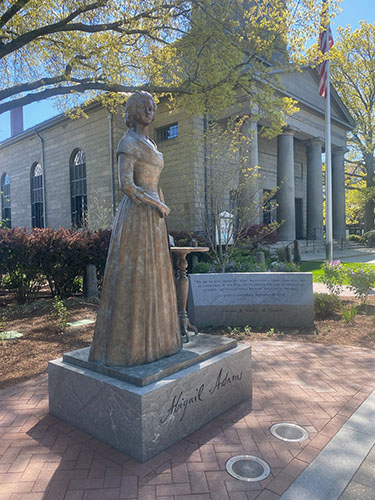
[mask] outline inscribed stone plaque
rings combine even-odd
[[[222,274],[193,274],[188,277],[190,281],[188,307],[188,313],[191,323],[198,327],[209,326],[238,326],[279,327],[313,327],[313,296],[312,273],[224,273]]]

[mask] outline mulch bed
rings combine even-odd
[[[48,361],[61,357],[63,353],[90,345],[95,324],[67,328],[63,334],[58,322],[51,317],[52,299],[46,292],[41,293],[36,300],[21,306],[16,304],[11,294],[0,291],[0,319],[6,317],[0,325],[4,331],[15,330],[23,334],[23,338],[12,340],[0,341],[0,389],[46,372]],[[245,333],[241,328],[209,330],[214,334],[224,334],[242,340],[257,340],[303,342],[354,346],[375,349],[375,296],[369,296],[367,307],[361,307],[352,324],[346,325],[341,313],[329,319],[315,321],[315,328],[311,330],[287,330],[279,331],[270,329],[266,331],[252,330]],[[69,322],[85,319],[96,320],[97,305],[77,296],[63,301],[69,312]],[[345,296],[342,300],[346,307],[353,303],[358,304],[358,299]]]

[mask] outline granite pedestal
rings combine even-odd
[[[60,359],[51,361],[48,368],[50,408],[50,413],[88,433],[141,462],[146,461],[234,406],[246,400],[251,401],[252,392],[251,373],[251,348],[243,344],[238,345],[230,339],[200,334],[184,345],[182,352],[164,359],[166,373],[160,365],[153,371],[152,363],[126,369],[138,385],[125,381],[122,372],[117,378],[86,367],[85,362],[88,357],[88,350],[80,350],[65,356],[66,360]],[[150,377],[155,380],[147,385],[138,381]],[[173,363],[178,366],[177,372],[172,369]],[[211,348],[213,355],[207,354]]]

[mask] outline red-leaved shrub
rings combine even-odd
[[[26,229],[14,228],[15,229],[0,228],[0,274],[2,286],[15,293],[16,297],[18,303],[23,303],[37,292],[42,285],[44,280],[40,271],[37,250],[30,240],[30,236]]]
[[[262,224],[255,224],[243,227],[239,233],[237,237],[242,241],[248,240],[254,248],[260,243],[269,245],[274,244],[278,242],[277,225],[278,224],[272,223],[268,225]]]
[[[80,287],[79,277],[83,274],[86,264],[91,263],[97,267],[99,283],[103,277],[111,230],[92,231],[77,231],[63,228],[56,230],[48,228],[34,228],[31,232],[17,228],[11,229],[1,228],[0,233],[0,273],[2,285],[7,289],[14,291],[18,302],[22,303],[33,295],[46,280],[49,285],[53,296],[66,297],[79,291]]]

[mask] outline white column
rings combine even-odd
[[[278,137],[277,146],[277,187],[278,185],[277,200],[278,204],[277,211],[277,220],[280,225],[278,232],[279,240],[294,240],[296,232],[295,229],[295,190],[294,167],[294,131],[287,129]]]
[[[321,155],[323,142],[317,138],[307,143],[307,239],[323,239],[323,186],[322,163]]]
[[[345,147],[339,147],[337,148],[333,148],[332,153],[332,202],[333,224],[333,235],[334,239],[339,239],[346,238],[346,224],[345,201],[345,171],[344,156],[347,151]]]

